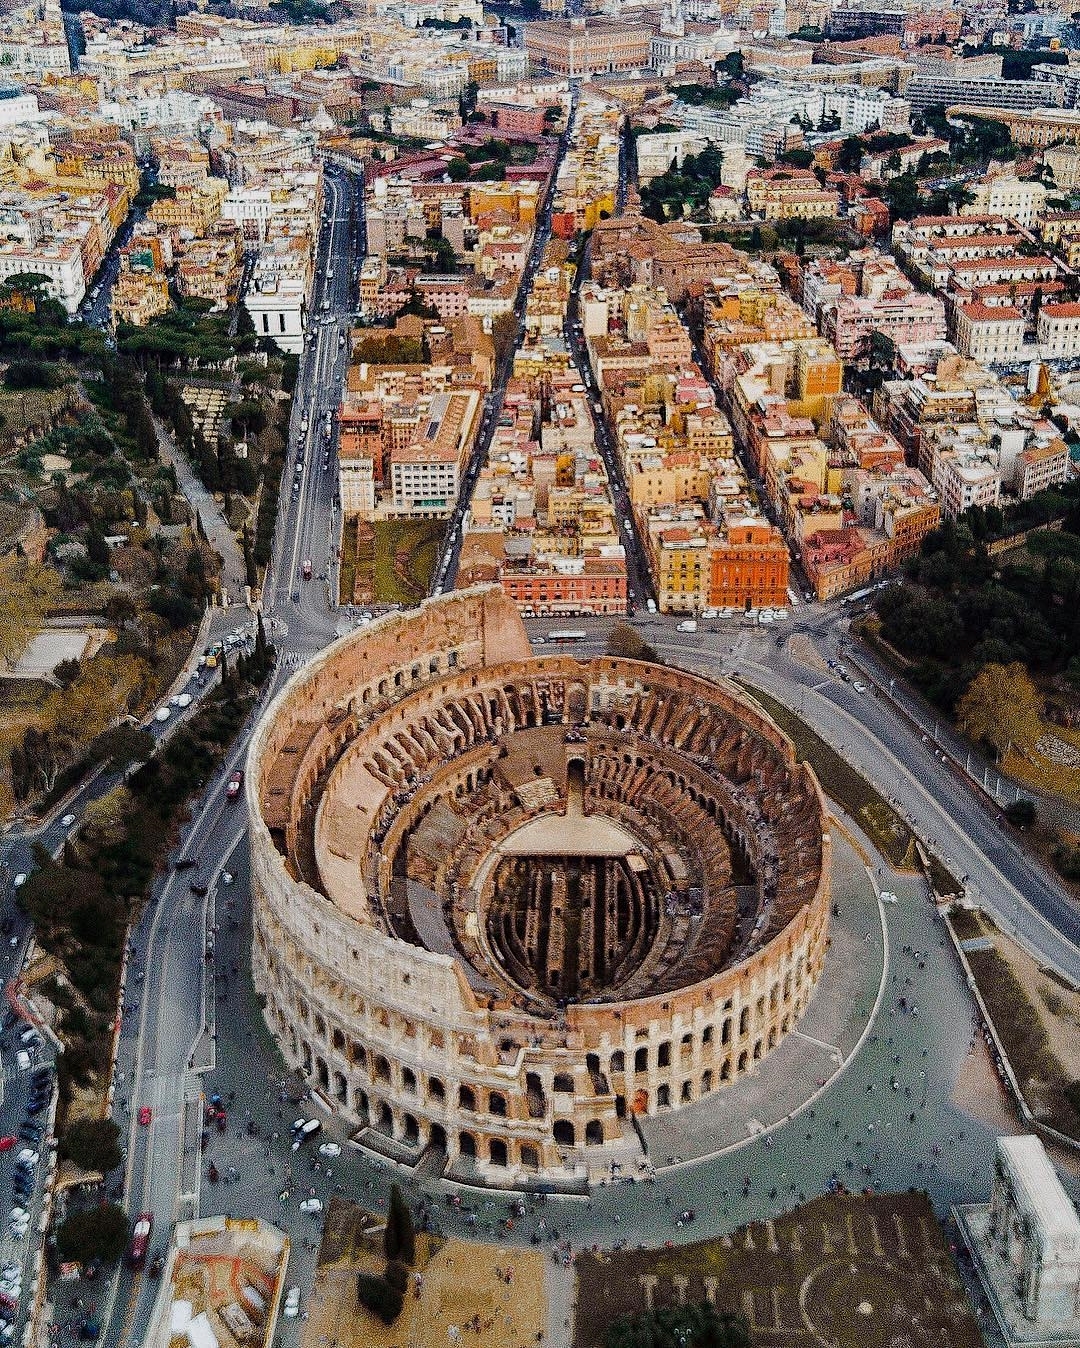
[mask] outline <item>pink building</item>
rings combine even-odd
[[[897,345],[943,340],[946,335],[945,306],[940,298],[915,291],[901,292],[887,291],[877,299],[842,294],[822,309],[822,333],[832,341],[840,360],[852,360],[869,353],[872,333],[879,332]]]

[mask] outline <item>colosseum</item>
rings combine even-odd
[[[582,1186],[612,1166],[642,1160],[642,1117],[685,1107],[738,1084],[797,1023],[823,966],[830,908],[830,845],[820,787],[776,726],[733,688],[658,665],[607,657],[580,660],[565,652],[534,657],[516,610],[497,586],[446,595],[345,636],[290,678],[252,737],[246,785],[251,831],[254,978],[283,1053],[368,1149],[475,1184]]]

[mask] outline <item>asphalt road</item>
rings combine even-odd
[[[126,1199],[129,1212],[154,1211],[154,1249],[163,1246],[173,1219],[218,1211],[265,1215],[285,1226],[294,1239],[291,1281],[309,1286],[317,1224],[296,1210],[302,1183],[326,1199],[339,1184],[375,1204],[385,1192],[389,1169],[349,1148],[335,1165],[291,1153],[285,1131],[293,1114],[312,1110],[277,1097],[302,1089],[287,1079],[264,1027],[246,972],[247,917],[242,814],[224,798],[224,775],[242,762],[247,736],[242,735],[196,808],[183,845],[210,891],[205,900],[190,891],[191,873],[169,874],[132,938],[116,1114],[127,1130]],[[681,1239],[704,1234],[704,1224],[676,1233],[660,1201],[709,1200],[711,1230],[784,1209],[799,1192],[817,1192],[844,1170],[865,1130],[880,1129],[868,1181],[885,1185],[926,1184],[939,1204],[984,1194],[993,1131],[977,1124],[978,1146],[955,1147],[965,1117],[950,1095],[968,1038],[966,994],[944,953],[918,974],[925,1019],[897,1039],[909,1090],[922,1090],[928,1115],[915,1134],[869,1090],[890,1071],[884,1036],[873,1042],[827,1101],[836,1132],[807,1145],[794,1122],[769,1145],[749,1141],[745,1150],[664,1179],[656,1191],[632,1184],[599,1190],[590,1203],[556,1203],[548,1219],[577,1240]],[[1076,908],[1048,878],[1038,875],[998,825],[995,810],[934,755],[917,730],[879,697],[861,694],[789,654],[791,631],[801,631],[823,658],[832,658],[846,638],[843,609],[801,605],[785,628],[785,644],[745,623],[701,624],[693,638],[676,634],[674,620],[642,620],[642,630],[668,658],[711,673],[738,672],[801,712],[915,822],[915,828],[976,884],[987,905],[1057,966],[1080,980]],[[355,270],[363,238],[359,190],[345,175],[329,170],[310,342],[304,349],[266,606],[282,658],[268,694],[344,627],[330,600],[339,522],[334,503],[333,431],[325,470],[326,420],[339,402]],[[101,1293],[105,1344],[140,1344],[157,1284],[122,1267]],[[226,1133],[210,1142],[229,1185],[209,1188],[198,1143],[198,1097],[203,1089],[236,1094]],[[927,904],[914,902],[889,917],[906,946],[941,948]],[[483,1197],[452,1215],[437,1197],[441,1223],[494,1234],[504,1199]],[[577,649],[585,656],[603,649],[606,625],[583,619],[589,638]],[[25,839],[8,839],[8,867],[27,856]],[[62,844],[64,830],[52,823],[40,835],[49,847]],[[296,1323],[282,1322],[282,1342],[295,1343]],[[82,803],[110,783],[105,773],[80,799]],[[142,1104],[153,1110],[148,1127],[134,1121]],[[344,1141],[341,1128],[328,1119],[324,1135]],[[313,580],[300,578],[304,558],[312,559]],[[950,1148],[940,1160],[929,1150],[940,1143]],[[220,879],[225,868],[238,877],[234,886]],[[534,635],[558,623],[528,625]]]

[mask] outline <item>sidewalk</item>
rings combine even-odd
[[[243,602],[246,571],[242,549],[233,531],[225,520],[215,499],[195,474],[189,462],[179,450],[168,431],[156,416],[154,422],[162,460],[174,468],[181,491],[200,517],[209,543],[222,559],[222,588],[232,600]]]

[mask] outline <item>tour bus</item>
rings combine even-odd
[[[549,632],[547,637],[548,641],[565,642],[583,641],[587,639],[587,632],[584,630],[558,630]]]

